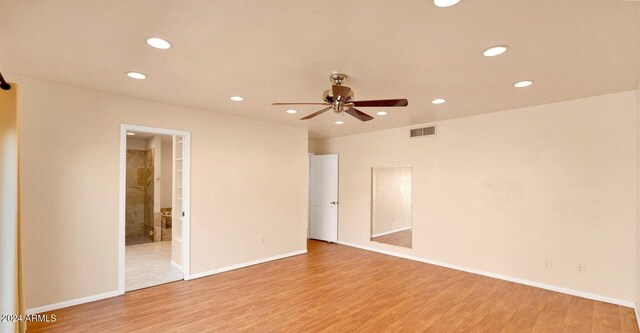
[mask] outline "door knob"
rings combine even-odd
[[[335,201],[331,201],[333,202],[329,202],[333,205],[337,204],[337,202]]]

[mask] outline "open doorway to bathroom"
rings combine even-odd
[[[188,188],[189,134],[184,132],[127,125],[121,125],[121,141],[120,220],[120,253],[119,292],[125,292],[180,280],[188,279]]]

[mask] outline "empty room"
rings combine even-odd
[[[639,332],[640,280],[640,0],[565,0],[247,1],[154,1],[0,0],[0,333],[43,332]]]

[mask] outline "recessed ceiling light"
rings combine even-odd
[[[378,111],[380,112],[375,113],[380,116],[384,116],[388,114],[387,112],[383,111]]]
[[[147,39],[147,44],[155,48],[162,49],[169,49],[172,45],[170,42],[164,39],[155,37],[153,37]]]
[[[491,57],[500,55],[508,51],[509,47],[505,45],[497,45],[499,46],[494,46],[487,49],[482,54],[486,57]]]
[[[432,100],[432,104],[436,104],[436,105],[445,103],[446,101],[445,99],[440,98]]]
[[[299,111],[294,109],[290,109],[285,111],[290,114],[294,114],[298,112]]]
[[[344,121],[339,121],[341,120],[337,121],[336,120],[335,124],[340,125],[344,124]]]
[[[136,134],[132,132],[130,132],[125,133],[129,136],[133,136]]]
[[[461,1],[462,0],[434,0],[434,4],[438,7],[449,7],[455,5]]]
[[[526,81],[521,81],[514,84],[514,87],[521,88],[530,86],[535,82],[528,80],[524,80]]]
[[[131,78],[140,80],[145,79],[146,79],[146,75],[138,72],[128,72],[125,74]]]
[[[239,96],[233,96],[229,98],[233,101],[243,101],[244,99],[243,97]]]

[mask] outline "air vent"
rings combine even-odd
[[[422,128],[412,129],[410,131],[410,137],[411,137],[431,136],[436,134],[436,127],[435,125],[433,126],[426,127]]]

